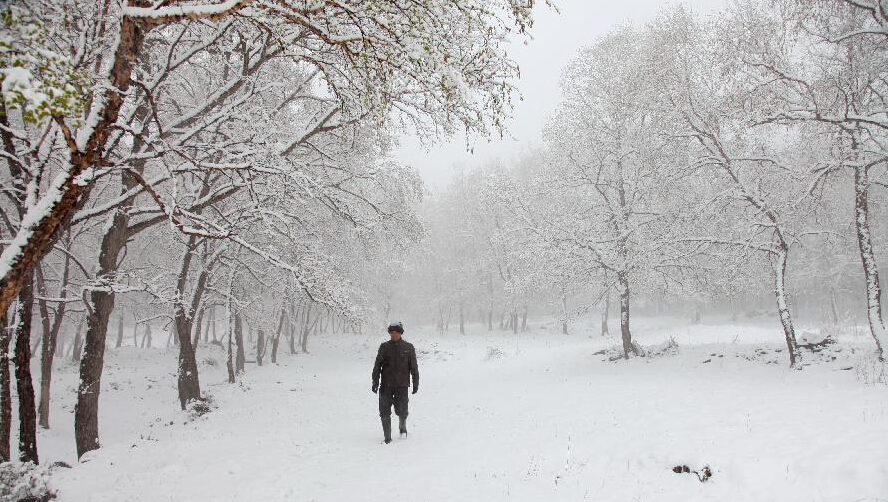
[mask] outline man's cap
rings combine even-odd
[[[402,323],[398,321],[393,321],[388,325],[387,332],[396,331],[402,334],[404,333],[404,329]]]

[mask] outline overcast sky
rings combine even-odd
[[[507,124],[512,138],[476,139],[473,155],[467,152],[465,137],[461,135],[428,149],[423,148],[415,137],[409,136],[402,138],[400,148],[395,151],[395,158],[418,169],[431,189],[443,187],[461,165],[463,169],[485,165],[498,158],[508,161],[524,150],[541,144],[541,131],[560,99],[559,81],[562,69],[579,48],[590,43],[617,25],[628,22],[640,25],[654,18],[659,9],[669,4],[684,3],[700,14],[709,13],[724,5],[725,0],[688,0],[681,2],[668,2],[664,0],[556,0],[559,13],[543,5],[535,10],[535,23],[531,33],[534,38],[525,45],[520,37],[513,43],[511,53],[520,66],[521,78],[517,83],[524,100],[517,103],[512,118]]]

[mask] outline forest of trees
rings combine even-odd
[[[866,320],[878,354],[888,349],[877,264],[885,257],[888,173],[888,6],[881,0],[742,0],[715,17],[702,18],[679,6],[663,11],[648,25],[620,27],[577,53],[563,75],[561,104],[544,132],[545,144],[516,160],[465,170],[443,191],[428,194],[415,170],[391,160],[391,148],[404,130],[432,139],[463,131],[472,137],[501,134],[512,107],[518,68],[506,52],[509,37],[522,37],[532,25],[533,0],[427,0],[402,2],[23,0],[3,3],[0,45],[2,165],[0,294],[0,461],[11,460],[12,384],[17,388],[19,460],[38,462],[36,427],[49,428],[53,358],[71,358],[80,365],[75,415],[77,457],[100,447],[98,413],[102,372],[108,346],[177,346],[178,401],[183,409],[202,400],[196,353],[213,342],[227,350],[229,379],[233,383],[249,359],[275,362],[281,351],[308,352],[311,333],[373,330],[396,309],[445,331],[473,320],[494,329],[526,330],[528,312],[548,312],[561,320],[565,334],[580,314],[600,311],[604,331],[614,304],[625,358],[644,350],[632,341],[631,312],[644,308],[734,311],[767,294],[769,314],[780,321],[790,364],[798,366],[800,351],[793,315],[804,299],[828,306],[833,325],[853,315]],[[31,375],[31,358],[40,358],[40,375]]]
[[[32,350],[41,357],[39,425],[48,428],[53,357],[68,354],[81,365],[74,424],[78,457],[99,447],[98,406],[106,345],[123,343],[125,325],[132,328],[133,345],[151,346],[151,330],[166,327],[178,349],[178,392],[182,408],[202,398],[195,353],[202,342],[227,340],[230,381],[244,368],[244,329],[257,332],[259,363],[268,345],[271,362],[276,359],[281,336],[289,337],[289,350],[307,350],[307,335],[314,326],[359,330],[371,303],[366,299],[382,247],[393,236],[414,241],[422,234],[413,209],[421,197],[421,182],[414,171],[386,157],[395,136],[406,127],[433,137],[461,130],[480,135],[498,132],[511,106],[517,67],[503,50],[508,33],[522,35],[531,22],[532,1],[430,0],[409,3],[363,2],[241,1],[211,2],[126,0],[22,1],[3,3],[1,136],[3,141],[2,258],[0,262],[0,310],[3,314],[0,354],[14,348],[15,382],[19,398],[19,459],[37,462],[35,393],[29,363]],[[10,460],[11,401],[9,363],[5,359],[1,371],[0,460]],[[226,327],[228,337],[216,332],[216,324]],[[70,344],[63,334],[77,332]]]
[[[639,304],[649,313],[670,312],[699,320],[701,309],[736,316],[743,305],[748,314],[765,312],[780,322],[790,364],[797,365],[800,354],[794,311],[804,304],[823,309],[817,321],[834,326],[858,318],[868,325],[877,353],[888,350],[877,262],[885,256],[888,176],[888,7],[879,2],[788,1],[740,2],[718,16],[703,18],[682,7],[667,9],[648,25],[620,27],[576,54],[562,76],[562,102],[544,132],[545,145],[508,162],[461,171],[454,182],[426,203],[423,220],[429,236],[405,262],[408,272],[397,290],[415,301],[415,317],[436,325],[442,333],[458,325],[461,333],[466,319],[516,331],[526,329],[528,309],[556,316],[567,334],[569,322],[594,309],[602,314],[602,330],[607,331],[608,311],[617,311],[624,357],[642,352],[632,340],[631,313]]]

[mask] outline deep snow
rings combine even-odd
[[[676,354],[614,362],[595,352],[614,346],[616,339],[562,334],[554,321],[518,336],[471,326],[467,336],[407,330],[405,337],[418,348],[421,378],[420,391],[410,400],[409,438],[384,446],[369,375],[377,347],[387,335],[321,335],[310,340],[311,355],[280,354],[280,365],[249,366],[239,384],[225,384],[224,353],[217,347],[199,347],[202,390],[212,395],[219,408],[193,420],[178,410],[175,381],[176,352],[172,349],[109,348],[99,416],[102,448],[71,469],[56,469],[52,480],[60,501],[451,501],[540,500],[647,501],[888,501],[888,385],[865,383],[879,372],[868,358],[871,342],[861,333],[846,335],[825,354],[807,355],[807,361],[821,361],[800,371],[787,368],[778,327],[688,325],[672,319],[640,319],[635,329],[640,344],[653,345],[672,337],[679,346]],[[68,361],[56,369],[50,431],[40,431],[39,445],[43,464],[59,460],[74,464],[73,411],[76,367]],[[714,476],[704,484],[690,474],[674,474],[671,468],[682,463],[696,470],[710,464]]]

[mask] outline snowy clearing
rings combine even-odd
[[[674,337],[679,350],[671,355],[614,362],[594,353],[614,345],[612,338],[554,334],[558,326],[534,327],[528,334],[489,334],[480,326],[470,326],[469,334],[440,336],[409,330],[404,336],[418,348],[422,386],[410,402],[409,437],[383,446],[375,395],[370,392],[370,373],[375,349],[385,336],[327,335],[315,339],[311,355],[281,355],[281,365],[249,366],[240,384],[225,384],[224,354],[218,347],[197,349],[202,381],[219,408],[192,421],[176,407],[174,350],[112,349],[103,382],[101,414],[102,446],[79,465],[75,460],[72,419],[76,371],[69,363],[59,369],[51,432],[41,430],[40,445],[45,464],[62,460],[76,467],[54,471],[59,501],[296,501],[469,500],[794,501],[888,501],[888,386],[863,382],[870,349],[865,333],[844,336],[822,361],[800,371],[788,369],[783,357],[770,357],[781,348],[779,329],[733,326],[684,326],[662,319],[640,319],[639,341],[649,347]],[[703,484],[692,474],[674,474],[671,469],[679,464],[698,470],[709,464],[714,476]]]

